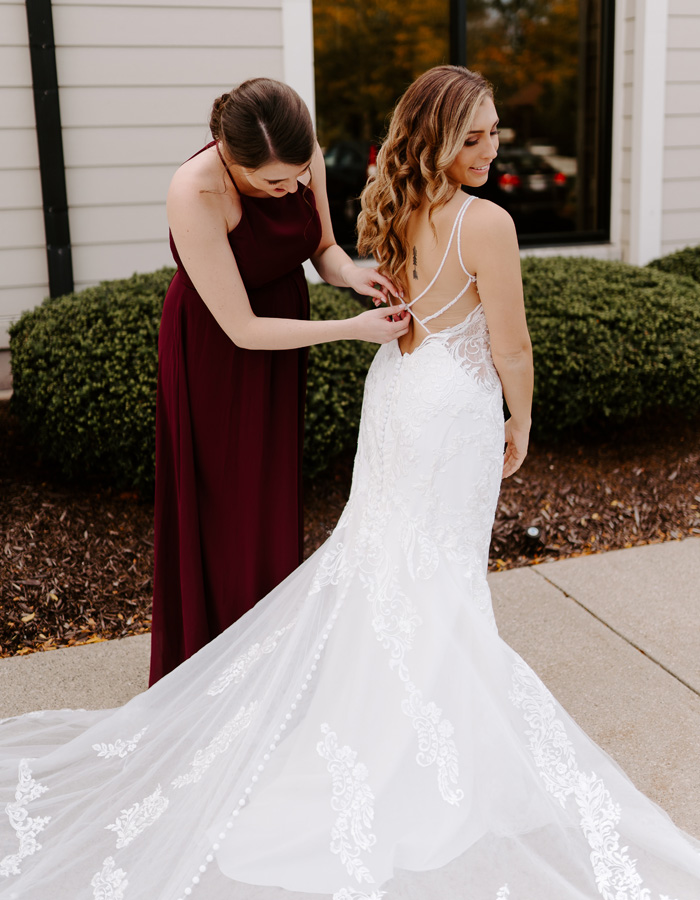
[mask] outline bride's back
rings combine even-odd
[[[412,314],[412,323],[408,333],[400,339],[401,352],[411,352],[425,337],[428,332],[437,332],[461,323],[479,302],[474,269],[468,267],[475,264],[464,252],[464,233],[470,229],[469,220],[474,214],[476,206],[480,201],[458,190],[447,203],[434,212],[430,222],[427,201],[411,214],[406,233],[411,248],[406,267],[407,294],[404,299]]]

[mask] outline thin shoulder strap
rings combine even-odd
[[[405,304],[408,309],[425,296],[435,284],[443,269],[453,241],[457,228],[461,226],[461,220],[467,207],[474,198],[473,196],[468,196],[455,217],[448,244],[438,270],[429,284],[422,292],[409,303]]]
[[[218,156],[228,175],[236,191],[240,196],[240,191],[239,191],[235,181],[221,153],[219,148],[218,141],[215,144]]]
[[[460,208],[455,219],[446,251],[437,273],[428,286],[421,294],[405,305],[413,317],[423,328],[426,333],[430,333],[427,327],[427,323],[443,314],[453,306],[466,292],[476,280],[475,276],[468,272],[464,265],[461,254],[461,229],[464,216],[469,206],[475,197],[470,194]],[[455,235],[457,231],[457,245],[460,264],[467,277],[467,282],[458,294],[438,311],[422,319],[412,311],[411,307],[429,291],[436,281],[444,266]]]

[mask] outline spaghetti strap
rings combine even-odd
[[[221,153],[217,142],[215,144],[218,156],[228,175],[236,191],[240,196],[240,192],[232,175]]]
[[[472,283],[476,284],[476,276],[470,274],[464,265],[461,253],[461,229],[464,216],[475,197],[471,195],[465,199],[456,216],[452,228],[448,244],[437,272],[426,288],[414,299],[404,305],[416,322],[421,325],[426,333],[431,333],[425,324],[437,318],[451,308],[466,292]],[[460,292],[455,297],[436,312],[422,319],[410,308],[426,295],[435,284],[443,269],[454,239],[457,233],[457,247],[459,261],[463,271],[467,276],[467,282]]]

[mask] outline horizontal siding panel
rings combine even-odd
[[[633,110],[633,95],[634,89],[632,84],[623,86],[622,95],[622,113],[624,116],[631,117]]]
[[[36,248],[43,249],[45,245],[45,236],[43,210],[39,209],[15,209],[11,210],[0,210],[0,234],[3,248]]]
[[[15,46],[27,47],[28,43],[28,30],[25,4],[17,3],[0,4],[0,47]]]
[[[33,129],[35,125],[34,102],[32,89],[28,87],[21,87],[9,88],[0,88],[0,129],[11,128],[24,128]]]
[[[259,47],[279,47],[282,43],[282,16],[279,10],[263,9],[194,7],[186,8],[119,6],[92,7],[88,6],[65,6],[56,8],[54,15],[55,40],[58,47],[209,47],[216,45]]]
[[[68,199],[71,208],[82,207],[164,202],[166,197],[169,184],[175,169],[174,165],[156,166],[69,169],[66,174]]]
[[[693,178],[698,176],[698,158],[700,155],[699,149],[683,149],[667,148],[664,153],[664,170],[663,175],[664,179],[672,179]]]
[[[74,275],[76,289],[105,280],[130,277],[136,272],[142,273],[154,271],[166,265],[172,266],[173,262],[167,242],[163,240],[150,243],[141,243],[83,247],[75,247],[73,251]]]
[[[666,89],[666,104],[665,111],[667,115],[682,114],[693,114],[700,115],[700,65],[698,68],[698,79],[695,83],[677,84],[667,84]]]
[[[698,150],[698,161],[700,161],[700,114],[689,116],[667,116],[665,122],[665,146],[674,148],[693,147]]]
[[[0,350],[9,348],[10,342],[8,333],[10,325],[20,317],[23,312],[33,309],[42,302],[49,292],[48,284],[33,287],[21,288],[0,288]]]
[[[84,207],[70,210],[70,221],[71,241],[74,248],[96,244],[115,243],[132,243],[136,241],[167,241],[168,227],[165,206],[163,202],[152,206]]]
[[[42,196],[39,169],[27,169],[25,170],[0,170],[0,209],[42,209]],[[7,236],[3,233],[0,239],[4,245],[7,241]]]
[[[206,125],[213,102],[224,90],[219,91],[207,85],[196,87],[62,87],[60,98],[62,123],[64,128],[77,127],[117,126]]]
[[[632,137],[633,121],[632,116],[628,115],[623,116],[622,129],[622,148],[631,148],[632,144]]]
[[[81,7],[109,7],[117,5],[127,7],[141,7],[145,6],[156,7],[179,8],[183,7],[197,9],[199,8],[197,0],[116,0],[65,0],[53,0],[52,5],[56,7],[76,6]],[[267,9],[282,9],[282,0],[206,0],[206,7],[231,7],[254,10]]]
[[[690,244],[700,244],[700,209],[695,210],[664,212],[662,216],[662,240],[679,241],[686,241]]]
[[[33,287],[48,285],[48,269],[45,249],[2,249],[0,251],[0,288]]]
[[[32,87],[32,78],[30,58],[28,46],[19,47],[3,47],[0,53],[0,88],[7,87]]]
[[[700,15],[700,13],[697,0],[669,0],[669,16]]]
[[[635,23],[634,18],[628,18],[625,20],[624,27],[624,31],[623,52],[633,52],[635,43]]]
[[[634,53],[630,51],[623,54],[623,84],[631,84],[634,79]]]
[[[661,241],[661,255],[665,255],[676,252],[685,248],[698,246],[698,243],[689,243],[686,241]]]
[[[628,148],[624,148],[622,152],[622,161],[620,176],[622,179],[631,180],[632,158],[631,150]]]
[[[0,170],[32,168],[39,168],[38,151],[36,133],[33,129],[14,129],[0,130]]]
[[[666,82],[688,82],[697,80],[700,69],[700,48],[698,49],[669,49],[667,56],[667,61]]]
[[[176,50],[164,48],[58,48],[56,54],[59,85],[63,87],[92,85],[97,86],[166,85],[175,86],[210,85],[226,85],[226,89],[250,77],[261,76],[283,79],[283,58],[281,49],[259,48],[185,48]]]
[[[670,16],[668,22],[668,34],[667,45],[669,49],[677,49],[696,48],[700,47],[700,15],[688,15],[686,16]]]
[[[663,187],[663,197],[662,206],[665,211],[690,210],[700,210],[700,177],[696,177],[694,180],[686,179],[675,181],[665,181]]]
[[[159,164],[175,167],[205,145],[211,137],[205,125],[197,127],[129,128],[105,129],[69,129],[64,132],[64,153],[67,168],[79,168],[86,166],[119,166]]]

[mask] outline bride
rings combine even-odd
[[[331,900],[593,900],[696,900],[700,895],[700,845],[673,825],[574,724],[531,670],[497,635],[486,579],[489,538],[501,477],[516,471],[527,451],[532,372],[513,226],[504,211],[459,189],[482,184],[499,145],[492,91],[479,75],[444,65],[418,78],[398,104],[373,180],[364,193],[359,246],[374,253],[381,270],[403,287],[402,305],[413,321],[408,335],[379,349],[367,378],[351,496],[332,537],[306,563],[219,638],[120,710],[43,712],[5,721],[0,727],[0,896],[17,900]],[[502,390],[511,415],[503,429]]]

